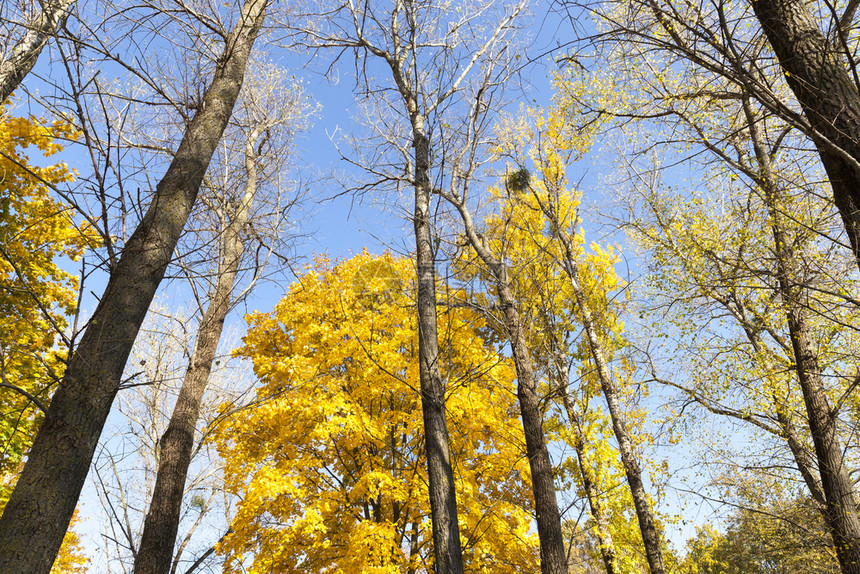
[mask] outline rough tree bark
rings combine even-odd
[[[47,0],[41,3],[41,10],[36,13],[32,19],[25,24],[27,30],[22,38],[15,46],[7,59],[0,64],[0,102],[5,101],[32,69],[47,42],[67,16],[70,8],[75,0]]]
[[[413,128],[413,142],[415,150],[415,195],[413,221],[416,245],[418,325],[419,329],[419,370],[428,472],[434,547],[434,571],[438,574],[463,573],[463,568],[454,480],[450,455],[445,403],[445,386],[440,369],[439,360],[435,281],[436,277],[430,216],[430,143],[425,128],[425,119],[417,110],[418,103],[410,96],[407,103]]]
[[[805,289],[795,278],[799,264],[793,250],[791,238],[786,235],[780,203],[781,191],[774,175],[769,151],[764,144],[748,102],[744,102],[744,108],[750,128],[750,134],[760,173],[756,183],[761,187],[769,213],[776,257],[776,274],[794,354],[794,366],[804,399],[810,431],[812,436],[825,503],[825,517],[830,528],[841,570],[845,574],[860,574],[860,519],[857,512],[857,500],[853,482],[845,463],[842,446],[838,434],[836,413],[829,406],[817,353],[811,337],[804,304]]]
[[[540,548],[542,574],[567,574],[568,567],[555,488],[553,468],[549,455],[542,424],[543,420],[532,358],[521,324],[519,309],[513,293],[505,264],[495,256],[477,234],[471,215],[463,200],[444,192],[440,192],[460,213],[467,240],[490,271],[503,313],[503,319],[507,336],[512,348],[517,380],[517,392],[531,473]]]
[[[190,124],[166,173],[157,186],[152,203],[126,245],[97,308],[69,363],[34,443],[27,462],[0,521],[0,571],[21,574],[48,574],[56,556],[74,510],[102,429],[120,385],[123,370],[139,329],[164,274],[196,198],[202,180],[217,144],[227,124],[244,78],[244,69],[262,22],[268,0],[246,0],[236,25],[226,38],[225,46],[199,110]]]
[[[797,0],[755,0],[751,4],[784,71],[788,83],[800,103],[806,117],[815,133],[811,134],[831,183],[835,203],[840,213],[856,259],[860,267],[860,90],[845,65],[843,53],[832,44],[820,29],[807,3]]]
[[[250,217],[250,209],[257,187],[257,140],[263,135],[264,127],[256,127],[249,136],[245,146],[245,172],[247,177],[244,195],[234,213],[229,214],[229,222],[220,239],[222,247],[215,273],[216,283],[200,322],[195,347],[167,428],[159,441],[161,452],[155,484],[140,543],[134,562],[134,574],[170,574],[177,535],[186,480],[194,445],[194,436],[204,393],[207,386],[226,317],[234,302],[232,296],[235,282],[244,251],[242,232]]]
[[[814,345],[812,341],[802,304],[797,298],[801,290],[789,282],[784,257],[791,248],[778,248],[778,259],[781,269],[779,281],[795,359],[795,368],[803,395],[821,479],[821,485],[826,501],[826,517],[829,524],[841,569],[844,574],[860,574],[860,521],[857,514],[857,503],[853,483],[846,467],[841,442],[838,435],[835,414],[828,403]],[[783,240],[774,224],[776,242]]]

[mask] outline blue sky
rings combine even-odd
[[[402,216],[411,209],[410,205],[391,206],[381,209],[373,197],[356,198],[342,193],[343,189],[331,177],[337,175],[355,175],[348,163],[340,161],[334,142],[357,129],[353,119],[355,108],[350,62],[344,57],[344,65],[328,78],[303,67],[303,55],[284,51],[280,56],[282,66],[293,70],[320,107],[312,127],[296,141],[296,178],[308,192],[308,202],[295,217],[297,226],[304,236],[297,247],[298,261],[324,251],[334,258],[345,258],[367,247],[372,253],[388,249],[403,253],[411,251],[411,222]],[[553,17],[538,20],[533,30],[534,38],[531,48],[537,59],[529,79],[531,86],[518,99],[530,105],[547,105],[551,99],[550,74],[555,66],[548,50],[558,44],[563,44],[566,24]],[[270,310],[288,286],[282,282],[266,284],[232,315],[230,322],[234,329],[242,329],[241,313],[247,309]],[[586,204],[602,201],[598,191],[603,165],[587,160],[571,170],[570,181],[576,181],[585,176]],[[85,515],[97,516],[98,503],[92,488],[84,495]],[[47,74],[58,73],[55,55],[53,62],[43,57],[37,70]],[[92,540],[100,536],[101,525],[94,521],[83,527]],[[165,292],[169,298],[181,299],[180,290],[176,285],[165,285]],[[86,161],[71,148],[66,160],[71,165]],[[100,282],[95,280],[88,288],[98,294]],[[27,81],[31,90],[39,85],[38,79],[32,78]],[[682,539],[676,534],[672,537],[678,547]],[[94,305],[94,298],[89,297],[84,307]],[[108,423],[115,426],[123,424],[119,418]],[[348,153],[345,143],[342,149]]]

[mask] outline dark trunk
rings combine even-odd
[[[769,154],[760,138],[753,114],[745,101],[745,108],[761,177],[759,181],[768,208],[776,258],[778,284],[788,326],[794,354],[794,366],[803,395],[817,460],[825,503],[825,515],[831,531],[841,569],[844,574],[860,574],[860,519],[857,514],[857,504],[853,483],[846,467],[838,434],[836,415],[829,406],[816,351],[812,342],[804,305],[805,289],[797,277],[798,262],[785,229],[780,204],[781,191],[773,175]]]
[[[520,323],[519,313],[503,269],[496,281],[496,289],[503,309],[505,325],[512,347],[518,385],[517,390],[524,430],[527,454],[531,472],[537,527],[540,544],[541,574],[567,574],[568,570],[554,481],[554,474],[542,426],[543,419],[532,360]]]
[[[834,200],[844,223],[855,257],[860,266],[860,147],[860,93],[844,62],[844,56],[825,37],[806,3],[800,0],[754,0],[752,6],[796,96],[808,121],[815,132],[812,136],[833,189]]]
[[[199,187],[215,148],[227,124],[244,78],[245,65],[262,22],[267,0],[247,0],[236,28],[229,34],[223,54],[199,111],[190,124],[146,214],[126,245],[87,329],[70,359],[65,373],[36,438],[21,476],[0,520],[0,571],[18,574],[48,574],[58,552],[84,482],[101,432],[120,384],[125,364],[139,329],[163,276],[196,198]]]
[[[503,319],[508,340],[512,348],[518,386],[517,391],[532,481],[537,527],[540,545],[541,574],[567,574],[568,568],[554,482],[554,474],[542,426],[543,418],[531,354],[520,321],[520,314],[510,284],[505,265],[494,256],[476,233],[470,213],[462,203],[454,203],[461,215],[468,240],[491,273],[503,312]]]
[[[231,295],[244,249],[241,239],[241,232],[249,218],[251,204],[256,188],[255,135],[251,135],[246,145],[245,168],[247,175],[246,191],[238,211],[229,215],[230,222],[223,232],[216,274],[216,283],[198,330],[196,345],[167,428],[160,440],[161,454],[154,488],[140,544],[134,563],[134,574],[170,574],[186,480],[194,445],[194,435],[203,396],[207,386],[226,316],[232,305]]]
[[[820,505],[819,508],[826,507],[826,498],[819,480],[815,475],[815,464],[808,449],[801,443],[793,424],[788,416],[783,409],[777,406],[777,418],[797,467],[808,489],[813,500]],[[828,520],[825,512],[824,520]]]
[[[841,569],[844,574],[860,574],[860,521],[857,514],[857,505],[853,484],[846,467],[841,444],[838,436],[835,415],[828,405],[815,350],[812,344],[804,314],[796,299],[786,297],[784,301],[795,358],[795,366],[804,398],[826,503],[826,514],[833,538]]]
[[[786,441],[796,465],[813,499],[823,509],[825,505],[825,498],[815,471],[815,463],[799,434],[792,419],[792,410],[787,395],[783,397],[774,389],[771,396],[778,427],[763,426],[765,429]],[[762,325],[749,318],[742,305],[731,305],[730,299],[723,299],[719,302],[739,320],[746,335],[768,377],[782,374],[782,369],[765,358],[764,344],[761,337]],[[749,413],[718,409],[701,399],[693,392],[691,396],[711,411],[720,414],[729,414],[750,422]],[[756,125],[751,122],[750,132],[756,137]],[[769,381],[769,385],[775,389],[780,385],[777,381]]]
[[[46,43],[56,32],[60,25],[65,19],[74,0],[48,0],[41,3],[42,9],[35,18],[26,24],[27,30],[24,36],[13,49],[8,59],[0,63],[0,103],[4,102],[16,88],[33,67]]]
[[[425,130],[424,117],[413,111],[412,119],[415,153],[415,206],[413,219],[416,243],[417,301],[419,337],[420,383],[428,470],[431,517],[434,546],[434,570],[436,574],[462,574],[463,568],[454,480],[449,447],[449,435],[446,422],[445,389],[439,362],[435,281],[435,265],[430,218],[430,144]]]

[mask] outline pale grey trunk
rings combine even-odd
[[[805,288],[794,279],[799,264],[792,248],[792,244],[785,231],[779,206],[781,190],[777,187],[768,153],[759,135],[756,122],[747,102],[743,102],[761,175],[758,182],[763,192],[769,213],[776,257],[778,282],[794,353],[794,366],[805,402],[808,420],[816,455],[826,507],[825,513],[832,535],[841,570],[845,574],[860,574],[860,518],[857,513],[857,500],[854,486],[844,459],[842,446],[838,434],[836,413],[829,406],[816,350],[812,342],[804,304]]]
[[[0,103],[4,102],[17,87],[27,74],[31,71],[47,41],[55,34],[62,21],[64,21],[74,0],[44,0],[41,4],[42,9],[26,25],[27,31],[11,52],[8,59],[0,63]]]
[[[816,133],[812,136],[833,189],[834,201],[840,213],[857,262],[860,267],[860,161],[860,93],[845,64],[843,55],[828,40],[818,26],[818,22],[807,3],[801,0],[758,0],[750,2],[766,35],[778,58],[789,85],[795,94],[809,123]]]
[[[446,417],[445,386],[439,362],[435,262],[430,214],[431,183],[430,179],[431,147],[426,126],[427,119],[420,109],[419,97],[404,72],[404,52],[400,51],[392,55],[367,47],[375,54],[383,58],[388,64],[410,120],[413,147],[415,151],[413,224],[416,244],[416,272],[419,343],[419,373],[425,438],[434,554],[434,570],[436,574],[462,574],[463,568],[454,478],[450,452],[450,441]]]
[[[582,424],[568,389],[569,374],[566,369],[559,369],[559,379],[557,383],[557,389],[562,398],[563,405],[573,429],[575,442],[574,446],[582,478],[582,486],[588,502],[591,516],[595,525],[594,532],[597,538],[600,552],[607,574],[618,574],[617,559],[617,554],[606,517],[603,511],[600,500],[600,493],[592,479],[585,452],[585,438],[582,428]]]
[[[503,313],[503,319],[507,336],[512,348],[517,380],[517,391],[524,431],[527,454],[531,472],[537,527],[540,545],[541,567],[542,574],[567,574],[568,567],[554,481],[554,473],[542,426],[543,419],[532,359],[521,324],[517,302],[512,292],[505,265],[495,257],[477,235],[470,213],[462,203],[455,203],[463,221],[467,239],[491,272]]]
[[[631,492],[651,574],[665,574],[665,570],[660,539],[642,478],[642,473],[628,429],[624,419],[623,411],[595,325],[594,320],[579,282],[578,267],[573,251],[568,240],[559,233],[558,237],[564,247],[565,257],[564,266],[572,287],[591,353],[594,360],[602,391],[607,404],[622,463]]]
[[[255,141],[259,134],[255,131],[250,135],[245,147],[245,170],[247,178],[244,196],[235,213],[224,215],[230,220],[220,239],[221,247],[216,270],[216,283],[200,323],[195,349],[185,375],[168,427],[159,442],[161,453],[153,492],[140,544],[134,561],[134,574],[170,574],[187,475],[194,445],[194,436],[203,396],[207,386],[226,316],[232,305],[232,292],[244,249],[241,235],[250,215],[250,209],[257,187]]]
[[[417,302],[419,337],[419,370],[428,472],[432,527],[434,546],[434,571],[438,574],[461,574],[463,570],[462,551],[460,542],[455,487],[449,445],[449,436],[446,419],[445,388],[439,361],[436,296],[435,258],[430,218],[430,143],[426,133],[425,118],[413,110],[411,117],[415,155],[415,200],[413,220],[416,244],[417,290]]]
[[[20,574],[48,574],[62,542],[85,479],[101,432],[120,384],[123,371],[138,331],[164,274],[197,196],[200,184],[216,146],[227,124],[244,78],[245,65],[263,20],[267,0],[248,0],[243,7],[239,22],[229,36],[200,110],[189,125],[168,170],[158,185],[152,203],[127,244],[79,345],[70,358],[65,373],[36,438],[21,476],[0,520],[0,572]]]

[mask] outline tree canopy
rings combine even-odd
[[[98,571],[143,574],[335,573],[754,574],[793,572],[860,574],[860,358],[860,68],[859,1],[563,0],[546,4],[521,0],[389,0],[376,2],[235,0],[14,0],[0,4],[0,101],[0,148],[0,571],[22,574]]]
[[[362,254],[336,264],[322,257],[299,277],[273,312],[249,315],[249,332],[239,353],[251,359],[261,383],[254,406],[229,417],[220,426],[217,439],[227,463],[226,486],[242,496],[230,534],[224,542],[228,571],[275,572],[306,571],[379,572],[432,572],[427,485],[419,389],[414,289],[410,259]],[[530,532],[531,508],[521,426],[517,421],[511,365],[496,348],[481,337],[484,322],[480,315],[463,306],[463,293],[446,291],[440,318],[442,370],[448,383],[447,402],[466,572],[522,572],[536,568],[535,539]],[[244,555],[253,549],[253,563],[244,571]]]

